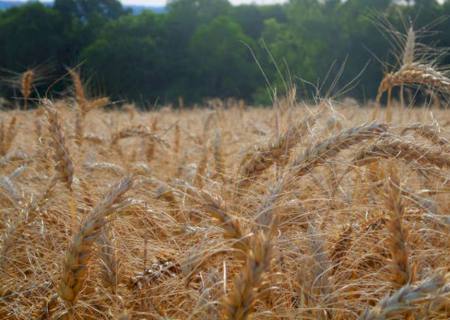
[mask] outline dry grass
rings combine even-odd
[[[446,319],[450,316],[449,283],[445,274],[450,272],[448,252],[450,220],[448,129],[450,118],[447,110],[393,109],[391,126],[371,122],[369,109],[336,104],[329,111],[317,106],[304,107],[291,102],[284,110],[247,108],[239,104],[212,111],[198,109],[177,111],[167,108],[150,113],[93,110],[83,115],[83,143],[79,145],[76,128],[80,111],[65,101],[44,102],[46,111],[11,111],[2,113],[2,148],[0,190],[0,319],[383,319],[417,318]],[[330,118],[339,120],[339,126],[330,126]],[[126,177],[132,173],[134,184]]]

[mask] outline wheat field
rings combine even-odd
[[[237,101],[211,101],[209,108],[175,109],[167,107],[151,112],[141,112],[130,105],[120,110],[102,110],[108,99],[90,101],[78,91],[76,102],[43,100],[34,111],[1,111],[0,180],[0,319],[448,319],[450,315],[450,221],[449,216],[450,116],[446,108],[406,108],[395,102],[388,109],[325,100],[309,106],[291,99],[281,100],[272,108],[254,108]]]

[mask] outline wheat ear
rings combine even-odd
[[[28,111],[28,101],[32,91],[32,87],[35,76],[35,72],[32,70],[28,70],[22,74],[21,79],[21,92],[24,98],[24,109]]]
[[[226,168],[222,147],[222,138],[221,134],[219,130],[217,130],[215,135],[214,142],[214,152],[213,152],[215,163],[216,172],[219,177],[223,180],[225,179],[225,166]]]
[[[336,156],[339,152],[363,141],[379,136],[387,130],[387,126],[382,124],[370,124],[348,129],[335,136],[322,141],[307,150],[292,163],[290,171],[293,176],[300,177],[306,174],[315,167],[323,163],[328,159]]]
[[[84,123],[83,118],[80,112],[76,112],[75,115],[75,141],[78,146],[81,146],[83,142],[84,138]]]
[[[387,297],[382,300],[373,308],[364,312],[359,318],[359,320],[387,320],[394,316],[398,316],[409,312],[417,308],[422,304],[430,301],[438,295],[440,290],[446,285],[448,274],[446,277],[442,274],[438,274],[424,280],[423,282],[416,286],[408,284],[404,286],[390,296]]]
[[[155,152],[156,147],[153,139],[146,139],[146,156],[147,162],[149,162],[153,160]],[[151,133],[155,135],[158,130],[158,118],[154,117],[152,120],[150,130]]]
[[[362,150],[354,157],[353,164],[359,166],[365,165],[376,161],[380,158],[392,158],[401,159],[408,162],[411,161],[415,161],[420,164],[430,165],[431,164],[441,168],[450,167],[450,154],[423,147],[410,142],[406,142],[398,139],[384,139],[379,142],[370,145]]]
[[[264,275],[270,268],[272,256],[272,245],[269,237],[264,232],[260,231],[254,235],[250,243],[250,249],[247,253],[247,260],[245,268],[235,280],[233,289],[226,298],[224,302],[224,311],[223,318],[229,320],[242,320],[249,319],[254,312],[254,307],[258,297],[257,290],[263,285]]]
[[[91,111],[98,108],[101,108],[111,103],[110,99],[107,97],[102,97],[88,102],[85,110],[84,111],[84,115],[85,115]]]
[[[282,177],[269,190],[269,194],[262,203],[257,212],[255,217],[255,221],[258,227],[266,230],[271,232],[276,231],[272,228],[278,225],[278,221],[274,220],[277,219],[276,210],[276,206],[278,201],[281,197],[283,189],[285,183]]]
[[[2,156],[6,155],[7,151],[5,147],[5,127],[3,121],[0,121],[0,156]]]
[[[203,148],[203,150],[201,158],[198,164],[194,180],[194,185],[197,187],[202,188],[203,186],[203,181],[207,167],[208,161],[208,147],[205,145]]]
[[[352,225],[347,226],[341,233],[330,255],[331,259],[333,263],[333,272],[335,272],[339,269],[345,258],[352,244],[353,240],[352,233],[353,233],[353,229]]]
[[[116,293],[118,283],[119,283],[118,273],[119,271],[119,263],[116,255],[116,251],[113,243],[111,239],[111,232],[108,228],[104,228],[98,240],[98,241],[101,246],[100,257],[102,264],[102,272],[101,274],[103,283],[105,287],[111,288],[112,292]]]
[[[175,126],[174,132],[174,136],[173,149],[175,154],[178,154],[180,150],[180,142],[181,138],[180,127],[178,123],[176,123]]]
[[[248,239],[246,236],[246,233],[241,226],[239,220],[229,214],[225,203],[221,197],[212,194],[204,190],[200,190],[191,188],[191,192],[198,197],[204,209],[214,218],[220,223],[220,227],[222,228],[224,232],[223,234],[225,239],[231,239],[236,241],[233,245],[233,247],[240,250],[245,254],[249,250]]]
[[[407,232],[404,227],[402,222],[405,210],[401,198],[400,181],[394,163],[391,163],[390,172],[390,176],[386,184],[385,204],[387,209],[389,210],[389,219],[387,226],[389,233],[388,244],[391,255],[391,268],[393,272],[392,281],[395,287],[400,287],[412,281],[413,277],[409,262],[409,253],[407,247]]]
[[[46,108],[46,112],[49,125],[49,129],[51,136],[52,142],[52,146],[54,150],[54,159],[56,163],[55,168],[58,173],[67,187],[71,192],[72,188],[72,185],[74,170],[73,164],[67,147],[66,147],[64,134],[59,120],[59,116],[52,104],[49,100],[44,100],[44,104]]]
[[[243,160],[241,161],[240,170],[241,181],[239,183],[239,187],[244,187],[249,185],[251,181],[261,174],[275,163],[279,162],[283,164],[287,162],[290,151],[295,147],[309,127],[316,121],[316,116],[308,116],[306,119],[291,127],[275,141],[271,143],[257,147],[256,150],[245,156]]]
[[[8,152],[11,148],[13,141],[18,132],[17,127],[17,120],[16,116],[13,116],[10,121],[7,128],[6,127],[6,132],[5,130],[2,123],[0,130],[0,138],[2,138],[2,141],[0,142],[2,145],[0,152],[0,155],[4,155],[8,153]]]
[[[64,260],[62,277],[59,283],[58,292],[59,296],[65,301],[71,304],[75,303],[76,299],[82,288],[87,277],[88,266],[91,256],[93,244],[99,236],[103,227],[107,222],[107,218],[113,211],[113,206],[119,202],[121,198],[132,186],[132,178],[127,176],[111,188],[104,198],[97,205],[83,222],[78,231],[74,236],[67,252]]]
[[[155,191],[155,198],[158,199],[164,200],[175,213],[178,213],[180,210],[180,205],[178,201],[177,197],[172,187],[167,184],[163,182],[160,182],[158,187]]]
[[[132,318],[132,316],[126,311],[125,311],[121,313],[114,319],[119,320],[131,320]]]
[[[128,138],[137,137],[143,137],[141,138],[151,139],[152,141],[164,146],[167,147],[169,146],[167,142],[150,131],[147,127],[139,125],[140,126],[135,126],[127,128],[124,129],[116,133],[112,136],[111,144],[116,145],[120,140]]]
[[[79,110],[80,110],[81,114],[85,114],[88,102],[86,97],[84,88],[80,75],[75,69],[70,69],[69,67],[68,72],[72,79],[72,81],[74,85],[75,94],[75,98],[77,102]]]
[[[379,102],[384,92],[391,91],[393,87],[400,86],[404,84],[413,85],[422,85],[430,88],[434,88],[443,93],[450,93],[450,79],[443,73],[434,69],[433,66],[417,63],[413,63],[404,66],[398,71],[393,73],[389,73],[385,76],[380,84],[377,95],[376,101]],[[390,98],[390,93],[388,97]]]
[[[402,134],[404,134],[409,131],[413,131],[417,133],[419,135],[429,140],[435,144],[442,146],[447,147],[450,145],[450,143],[446,138],[442,137],[438,131],[435,126],[429,125],[418,124],[414,124],[403,129],[401,133]]]
[[[414,30],[412,26],[408,29],[408,31],[405,43],[402,62],[403,65],[408,65],[414,63],[415,57],[416,36],[416,32]]]

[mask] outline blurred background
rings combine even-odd
[[[373,98],[383,73],[396,63],[394,50],[396,45],[386,28],[406,33],[411,23],[417,28],[433,30],[422,41],[442,48],[450,46],[450,20],[445,18],[450,12],[450,1],[421,0],[409,1],[379,0],[318,0],[256,1],[198,0],[147,1],[87,0],[56,0],[51,2],[0,1],[0,72],[1,76],[0,95],[11,100],[17,93],[11,84],[17,75],[30,68],[35,68],[41,77],[34,96],[44,95],[47,89],[53,97],[66,95],[70,82],[66,68],[80,66],[81,73],[88,82],[92,94],[107,95],[113,99],[131,101],[143,106],[171,103],[178,104],[181,98],[185,104],[200,103],[209,98],[237,98],[253,104],[269,104],[273,93],[281,95],[294,83],[300,97],[331,94],[337,96],[350,96],[363,102]]]

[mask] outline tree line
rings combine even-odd
[[[46,6],[36,1],[0,12],[0,67],[4,74],[3,79],[8,79],[8,74],[21,72],[34,67],[42,71],[41,81],[36,84],[36,94],[43,94],[51,86],[51,95],[64,95],[69,86],[64,77],[67,67],[81,66],[81,71],[94,94],[109,95],[112,99],[133,101],[141,105],[176,102],[181,97],[188,103],[197,103],[209,98],[238,98],[253,103],[269,103],[274,96],[284,94],[294,83],[297,87],[299,97],[310,97],[314,95],[343,95],[363,99],[373,99],[384,69],[395,63],[395,57],[390,49],[395,47],[395,34],[390,39],[388,29],[405,32],[411,23],[417,28],[429,28],[428,36],[422,41],[442,47],[450,46],[450,21],[443,18],[450,13],[450,0],[443,2],[432,0],[398,1],[388,0],[291,0],[286,4],[261,6],[251,5],[232,6],[227,0],[170,0],[166,12],[157,14],[147,10],[135,16],[116,0],[55,0],[52,6]],[[6,80],[0,84],[0,93],[10,98],[14,93]]]

